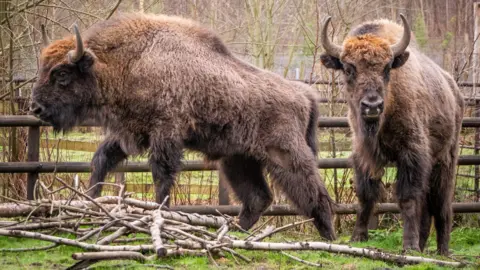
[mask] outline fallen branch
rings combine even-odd
[[[160,205],[159,209],[155,210],[152,214],[152,223],[150,227],[150,230],[154,247],[155,248],[155,252],[158,258],[163,257],[167,254],[167,250],[163,245],[163,243],[161,237],[161,229],[164,223],[164,220],[161,213],[161,206]],[[168,198],[168,196],[164,199],[164,203]]]
[[[234,240],[230,245],[234,248],[240,248],[250,250],[319,250],[356,256],[365,257],[376,260],[381,260],[398,264],[403,264],[431,263],[443,266],[459,267],[464,265],[462,263],[445,261],[421,257],[398,255],[362,248],[358,248],[345,245],[331,244],[320,242],[305,242],[283,243],[253,242],[249,241]]]

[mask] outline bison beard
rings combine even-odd
[[[192,21],[174,17],[139,14],[124,14],[94,25],[82,37],[75,27],[76,35],[53,43],[42,50],[39,78],[32,91],[32,110],[39,118],[57,124],[56,128],[68,130],[71,126],[89,118],[96,119],[108,132],[92,159],[92,171],[89,194],[94,197],[100,196],[105,176],[129,156],[148,153],[158,204],[169,195],[177,174],[180,170],[183,148],[202,152],[208,159],[216,159],[236,195],[243,205],[240,215],[240,224],[245,230],[252,227],[273,200],[264,176],[264,171],[270,172],[273,180],[304,215],[314,218],[314,223],[321,236],[329,240],[335,239],[332,223],[332,201],[319,175],[316,160],[317,101],[312,89],[303,84],[290,82],[274,73],[256,68],[234,57],[216,35]],[[75,120],[64,122],[65,117]],[[67,115],[62,114],[69,111],[75,112]]]
[[[326,51],[320,58],[325,67],[343,71],[349,99],[349,120],[353,133],[353,147],[352,160],[355,177],[356,192],[360,205],[351,241],[364,241],[368,239],[368,222],[382,190],[383,168],[389,163],[397,163],[397,175],[395,191],[404,224],[403,239],[404,250],[424,250],[429,235],[433,216],[437,235],[437,252],[447,256],[452,222],[452,211],[451,207],[455,180],[454,175],[458,157],[458,138],[461,127],[464,105],[463,97],[453,78],[417,49],[414,41],[410,42],[410,29],[405,17],[401,15],[404,27],[387,20],[368,22],[354,28],[341,47],[332,43],[327,36],[327,29],[330,19],[325,21],[321,35],[322,44]],[[362,113],[368,112],[369,107],[383,109],[376,121],[371,121],[362,117]],[[384,102],[380,108],[376,105]]]

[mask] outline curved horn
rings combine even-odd
[[[328,54],[337,58],[340,58],[340,55],[342,51],[342,47],[332,43],[328,38],[327,35],[327,31],[331,18],[331,16],[329,16],[324,23],[323,26],[321,34],[321,43],[325,50],[327,54]]]
[[[76,49],[69,52],[69,56],[70,62],[74,63],[79,61],[84,54],[84,48],[83,43],[77,24],[74,24],[73,29],[74,27],[74,31],[76,38]]]
[[[46,28],[45,30],[45,25],[43,24],[41,24],[41,28],[42,42],[42,46],[43,48],[47,47],[49,43],[49,39],[47,35]]]
[[[400,41],[393,45],[391,45],[391,49],[393,53],[394,57],[395,57],[403,53],[409,45],[411,37],[411,32],[410,27],[406,19],[403,14],[399,14],[403,22],[404,30],[403,35]]]

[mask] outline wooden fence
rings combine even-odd
[[[39,162],[40,136],[40,127],[50,125],[32,116],[19,115],[21,116],[0,116],[0,127],[25,126],[29,126],[28,131],[27,162],[6,162],[0,163],[0,173],[27,173],[27,199],[33,199],[35,185],[39,173],[64,172],[72,173],[91,172],[90,163],[86,162]],[[240,208],[238,206],[224,205],[228,203],[228,197],[225,186],[222,186],[223,181],[219,181],[219,201],[222,206],[177,206],[173,209],[181,209],[182,211],[204,213],[216,214],[215,208],[230,214],[238,214]],[[320,117],[318,121],[318,126],[322,128],[348,128],[348,123],[346,117]],[[318,168],[347,168],[351,167],[349,160],[344,158],[325,158],[318,161]],[[145,162],[130,162],[120,166],[114,171],[121,172],[150,172],[149,165]],[[184,161],[182,167],[182,171],[216,170],[217,168],[213,165],[207,165],[200,161]],[[456,203],[453,210],[457,213],[465,213],[480,212],[480,203]],[[277,205],[270,208],[265,214],[268,215],[294,215],[298,213],[292,207]],[[462,155],[459,160],[458,165],[480,165],[480,156],[476,155]],[[480,128],[480,118],[474,117],[464,117],[462,126],[466,128]],[[338,214],[348,214],[355,213],[356,209],[356,204],[349,204],[345,205],[339,205],[334,211]],[[389,212],[393,213],[398,212],[398,207],[393,204],[384,203],[378,205],[377,212]],[[93,126],[95,123],[88,122],[81,125],[84,126]]]

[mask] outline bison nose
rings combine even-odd
[[[33,102],[30,106],[30,111],[34,113],[36,115],[37,115],[41,114],[44,108],[43,106],[37,103]]]
[[[370,117],[374,118],[379,116],[383,111],[384,103],[383,99],[379,98],[375,98],[371,99],[363,99],[361,102],[362,112],[366,117]]]

